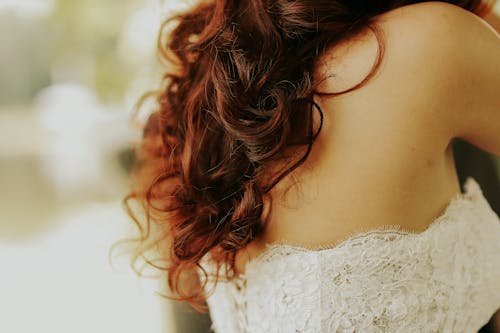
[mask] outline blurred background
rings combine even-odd
[[[161,71],[156,59],[156,39],[160,23],[166,16],[185,7],[187,1],[133,0],[0,0],[0,333],[52,332],[161,333],[196,331],[182,327],[182,314],[192,315],[192,310],[178,307],[174,316],[172,304],[157,294],[160,290],[158,279],[139,278],[129,267],[129,257],[118,257],[110,263],[108,253],[112,244],[134,233],[135,229],[122,208],[121,201],[127,191],[127,175],[132,157],[132,147],[140,132],[130,121],[133,106],[140,96],[159,82]]]
[[[0,0],[0,332],[11,333],[46,332],[57,333],[76,332],[137,333],[206,332],[209,324],[207,316],[200,316],[188,307],[168,301],[155,293],[160,289],[158,279],[139,278],[130,270],[127,257],[109,262],[107,254],[114,242],[126,237],[135,231],[120,202],[127,192],[127,175],[132,159],[132,146],[141,131],[130,123],[133,105],[145,91],[155,87],[162,74],[156,59],[156,38],[160,23],[166,16],[189,5],[184,0]],[[466,171],[467,174],[489,175],[485,182],[496,185],[498,181],[498,161],[469,147],[461,146],[463,165],[484,159],[488,169]],[[490,201],[499,193],[492,193]]]

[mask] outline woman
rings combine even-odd
[[[156,249],[165,265],[148,262],[166,270],[172,298],[188,301],[200,311],[207,300],[215,332],[474,332],[483,326],[500,306],[500,224],[476,181],[469,177],[461,194],[450,144],[455,137],[463,139],[488,152],[500,157],[500,36],[479,17],[490,9],[481,1],[375,1],[289,0],[219,1],[202,3],[173,21],[177,24],[161,42],[161,53],[171,66],[157,99],[159,107],[147,120],[130,200],[141,203],[147,217],[142,222],[132,213],[143,233],[141,250]]]

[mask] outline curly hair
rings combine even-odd
[[[134,259],[143,258],[148,263],[166,272],[169,289],[173,292],[171,299],[187,301],[198,311],[204,312],[207,292],[199,276],[200,271],[207,275],[200,262],[207,253],[218,268],[222,262],[230,264],[225,273],[227,279],[235,276],[234,258],[236,253],[264,231],[268,214],[264,214],[264,201],[272,199],[269,192],[276,184],[306,160],[322,125],[322,113],[312,96],[331,94],[315,89],[324,78],[313,77],[313,63],[328,47],[365,29],[374,31],[379,44],[378,56],[369,75],[361,82],[343,93],[360,87],[374,74],[383,56],[383,43],[373,19],[377,15],[398,7],[423,1],[396,0],[388,1],[276,0],[218,0],[200,3],[187,12],[171,18],[162,25],[158,43],[160,57],[169,65],[159,91],[155,93],[157,108],[150,116],[144,128],[142,141],[137,149],[131,190],[124,203],[139,229],[141,235],[136,239],[141,245]],[[447,1],[479,14],[486,8],[480,0]],[[145,253],[154,248],[159,257],[155,260],[146,258]],[[319,124],[312,120],[315,111],[321,116]],[[276,169],[277,161],[285,166]]]

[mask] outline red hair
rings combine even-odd
[[[252,1],[219,0],[199,4],[190,11],[170,19],[162,27],[159,42],[160,56],[172,67],[164,76],[162,89],[156,95],[158,108],[149,118],[144,129],[142,141],[137,151],[131,191],[125,202],[140,231],[140,252],[136,258],[155,247],[164,266],[153,260],[145,259],[152,265],[166,271],[172,299],[187,301],[202,312],[205,308],[202,304],[207,298],[205,287],[199,281],[200,261],[209,251],[218,268],[223,261],[231,267],[226,273],[227,278],[234,276],[234,254],[263,232],[266,220],[263,216],[264,199],[280,180],[307,159],[313,143],[321,128],[312,121],[313,112],[322,112],[312,99],[319,79],[312,76],[314,60],[329,46],[366,28],[376,31],[372,19],[377,15],[398,7],[424,1],[408,1],[256,0]],[[480,15],[486,9],[479,0],[448,1]],[[276,162],[285,162],[286,167],[274,173],[269,171]],[[382,56],[384,47],[380,47],[378,60],[371,71],[373,75]],[[177,23],[173,30],[166,29],[171,22]],[[370,76],[349,90],[355,89],[368,80]]]

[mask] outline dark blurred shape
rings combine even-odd
[[[120,150],[117,155],[118,162],[121,169],[128,175],[131,173],[135,159],[135,151],[133,147],[127,147]]]
[[[461,186],[465,181],[466,177],[470,176],[477,180],[482,190],[485,197],[488,201],[495,212],[500,216],[500,182],[494,157],[486,152],[460,139],[457,139],[452,142],[457,172]],[[500,333],[500,309],[492,317],[489,322],[478,331],[478,333]]]
[[[195,311],[191,306],[186,303],[175,302],[173,307],[175,322],[175,326],[177,329],[177,333],[205,333],[210,332],[210,328],[211,322],[210,318],[208,314],[201,314]],[[233,314],[228,314],[229,317]]]
[[[500,216],[500,180],[498,174],[497,166],[495,164],[495,157],[471,144],[459,139],[455,139],[452,143],[454,152],[456,167],[460,184],[463,185],[465,181],[466,177],[470,176],[476,179],[479,184],[480,185],[484,195],[495,212]]]

